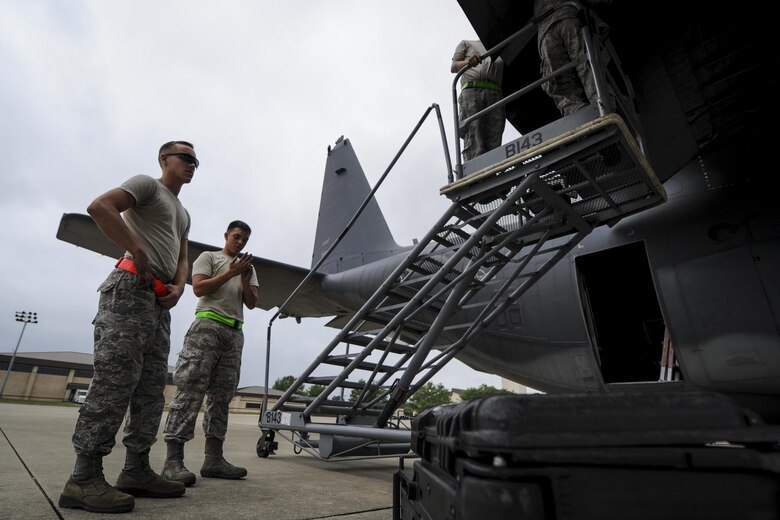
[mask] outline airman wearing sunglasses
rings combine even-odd
[[[188,272],[187,242],[191,217],[178,199],[182,185],[190,183],[199,164],[192,144],[185,141],[170,141],[159,148],[158,161],[163,174],[158,178],[140,174],[97,197],[87,209],[100,230],[126,252],[99,288],[99,305],[94,321],[94,374],[88,395],[80,410],[72,440],[77,455],[75,467],[59,499],[59,506],[108,513],[128,512],[134,508],[134,496],[177,497],[185,494],[185,484],[161,478],[149,465],[149,450],[155,441],[163,410],[170,344],[170,309],[176,305],[183,292]],[[125,420],[123,443],[126,449],[125,465],[113,487],[108,484],[103,475],[102,458],[112,451],[123,416]]]

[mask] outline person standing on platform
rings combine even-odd
[[[463,40],[456,46],[451,65],[451,73],[457,73],[466,67],[470,67],[461,77],[461,91],[458,101],[460,122],[496,103],[502,99],[502,86],[504,64],[502,58],[482,58],[486,51],[484,46],[480,40]],[[462,133],[463,145],[462,155],[465,162],[502,145],[501,144],[506,118],[504,106],[494,109],[468,124]]]
[[[569,2],[562,0],[534,0],[534,19],[551,12],[539,22],[537,36],[538,51],[541,59],[540,71],[543,78],[574,60],[583,59],[586,55],[586,48],[582,32],[583,26],[578,9]],[[588,105],[597,103],[597,92],[591,67],[587,61],[583,61],[576,66],[576,72],[568,71],[542,84],[542,88],[553,100],[562,115],[567,116]],[[599,33],[607,33],[607,26],[599,20]]]

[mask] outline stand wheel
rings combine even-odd
[[[266,458],[270,455],[273,455],[278,447],[278,443],[274,441],[274,432],[263,430],[261,435],[257,442],[256,449],[257,456],[261,458]]]
[[[263,440],[262,436],[258,441],[257,443],[256,452],[258,457],[263,458],[267,458],[270,454],[269,450],[267,449],[266,444]]]

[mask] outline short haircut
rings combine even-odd
[[[251,229],[248,224],[240,220],[233,220],[228,226],[226,231],[228,232],[234,228],[238,228],[248,233],[249,234],[251,234]]]
[[[160,162],[160,157],[161,155],[170,151],[177,145],[182,145],[190,147],[194,150],[194,146],[190,142],[179,140],[171,141],[167,142],[160,147],[158,154],[158,162]]]

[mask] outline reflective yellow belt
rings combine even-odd
[[[224,316],[218,313],[208,310],[195,312],[195,316],[198,318],[207,318],[218,322],[233,328],[240,330],[242,330],[242,322],[238,320]]]
[[[493,90],[501,92],[501,86],[496,83],[490,81],[484,80],[475,80],[473,81],[469,81],[462,84],[462,89],[473,88],[480,88]]]

